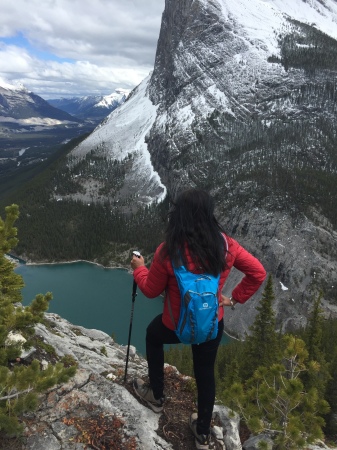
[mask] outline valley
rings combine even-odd
[[[10,173],[18,171],[23,167],[37,164],[43,161],[54,153],[56,149],[70,141],[72,139],[86,133],[93,131],[94,125],[83,124],[79,126],[60,125],[56,127],[45,128],[38,131],[27,129],[21,129],[17,132],[12,132],[0,131],[0,183],[2,177]]]

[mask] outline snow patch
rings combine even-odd
[[[234,0],[218,0],[224,16],[227,20],[236,21],[243,27],[247,34],[248,38],[259,41],[268,46],[268,51],[274,54],[279,54],[277,35],[282,28],[287,18],[291,17],[296,20],[315,26],[316,28],[337,39],[337,3],[333,0],[325,0],[324,5],[316,0],[309,0],[305,2],[301,0]]]
[[[290,289],[289,288],[285,286],[281,281],[280,283],[282,291],[286,291]]]
[[[24,148],[19,151],[19,156],[22,156],[26,151],[27,150],[31,147],[26,147],[28,148]]]
[[[6,81],[2,78],[0,76],[0,88],[13,91],[21,91],[30,92],[20,83],[19,83],[16,85],[11,84]]]

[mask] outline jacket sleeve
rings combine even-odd
[[[149,298],[154,298],[160,295],[165,289],[167,285],[168,279],[168,273],[164,264],[159,256],[159,252],[161,247],[158,247],[155,253],[150,269],[144,266],[139,267],[135,269],[133,275],[136,282],[139,288],[144,295]]]
[[[232,293],[232,296],[237,302],[242,303],[246,302],[259,288],[265,279],[266,277],[266,272],[260,261],[251,254],[237,243],[238,247],[237,252],[233,266],[244,274],[244,276],[240,283],[235,287]]]

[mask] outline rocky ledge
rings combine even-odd
[[[138,355],[135,348],[131,346],[127,378],[124,384],[126,353],[126,347],[119,345],[103,331],[86,329],[72,324],[55,314],[48,313],[46,317],[46,323],[37,325],[36,334],[44,343],[44,351],[38,350],[28,357],[41,360],[42,366],[64,357],[77,362],[78,368],[76,375],[66,384],[56,386],[41,396],[38,411],[24,415],[24,437],[17,448],[24,450],[70,450],[91,449],[128,450],[153,450],[157,449],[188,450],[194,448],[193,438],[188,427],[188,417],[195,407],[194,398],[193,379],[182,375],[172,366],[165,367],[166,395],[167,399],[163,414],[156,414],[136,399],[132,393],[131,381],[133,377],[147,377],[147,365],[145,359]],[[231,450],[247,449],[252,450],[256,448],[261,437],[245,437],[240,433],[239,418],[230,416],[227,408],[221,405],[216,405],[214,413],[213,436],[213,448]],[[311,449],[326,447],[318,446]]]

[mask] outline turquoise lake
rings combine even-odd
[[[65,264],[39,265],[20,265],[15,271],[23,276],[25,286],[22,292],[24,305],[29,304],[36,294],[52,292],[53,296],[48,312],[56,313],[75,325],[80,325],[86,328],[102,330],[114,338],[119,344],[126,345],[128,341],[128,337],[131,313],[133,276],[125,270],[119,269],[106,269],[100,266],[84,262]],[[137,289],[137,296],[134,305],[134,309],[131,342],[141,354],[145,354],[145,336],[147,324],[162,311],[162,298],[148,299]]]
[[[24,305],[28,304],[40,293],[52,292],[53,296],[48,312],[56,313],[75,325],[79,325],[86,328],[102,330],[111,336],[121,345],[127,345],[131,313],[133,277],[128,271],[121,269],[107,269],[97,265],[86,262],[76,262],[64,264],[30,265],[22,264],[15,269],[16,273],[22,274],[26,286],[22,290]],[[145,355],[145,337],[147,325],[154,317],[162,312],[163,298],[148,299],[138,289],[134,307],[131,344],[135,346],[138,352]],[[228,342],[228,338],[224,336],[223,343]]]

